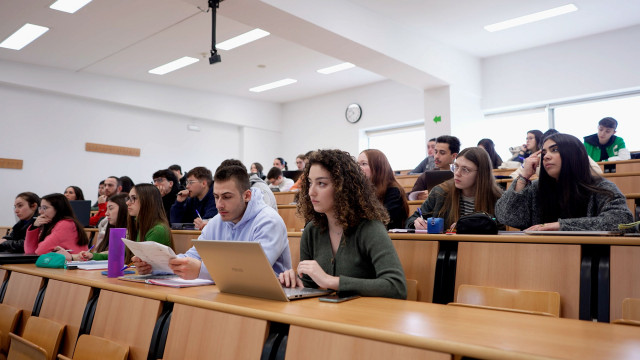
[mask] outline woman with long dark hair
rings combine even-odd
[[[126,200],[128,215],[127,233],[129,238],[138,242],[145,241],[154,241],[173,248],[172,236],[168,220],[163,208],[162,198],[158,189],[150,184],[142,183],[136,185],[130,190],[129,195]],[[130,262],[132,255],[127,249],[126,262]]]
[[[298,212],[308,223],[303,232],[300,247],[300,262],[296,272],[302,276],[301,281],[293,268],[278,275],[282,284],[289,287],[302,286],[332,289],[340,292],[369,296],[397,298],[406,299],[406,284],[402,266],[384,225],[389,220],[388,213],[377,199],[371,195],[375,191],[354,159],[346,152],[338,150],[319,150],[312,153],[303,173],[304,180],[296,197],[298,202]]]
[[[33,223],[36,220],[40,199],[34,192],[24,192],[17,195],[14,204],[14,211],[19,221],[14,225],[9,233],[0,239],[0,252],[24,253],[24,243],[27,230]]]
[[[498,169],[502,164],[502,160],[495,150],[495,146],[492,140],[487,138],[483,138],[478,142],[477,146],[484,149],[488,153],[491,160],[493,169]]]
[[[461,216],[481,211],[490,214],[494,214],[496,201],[501,197],[502,192],[496,183],[493,175],[491,162],[486,151],[477,147],[465,148],[460,152],[451,168],[454,174],[454,178],[434,187],[429,193],[428,197],[420,207],[420,211],[416,211],[407,221],[407,228],[427,230],[426,218],[433,217],[443,218],[445,228],[452,228]]]
[[[627,206],[625,197],[613,183],[591,172],[586,151],[582,143],[572,135],[557,133],[546,138],[541,151],[536,152],[525,161],[522,173],[513,183],[496,205],[496,214],[499,221],[504,224],[521,229],[534,230],[594,230],[613,231],[618,230],[617,224],[633,222],[633,217]],[[540,166],[539,180],[529,180]]]
[[[511,161],[515,161],[523,163],[525,159],[535,152],[539,150],[542,145],[542,139],[543,133],[539,130],[531,130],[527,132],[526,141],[521,147],[519,153],[515,154]]]
[[[65,189],[64,195],[69,201],[78,200],[85,200],[82,190],[77,186],[70,186]]]
[[[370,180],[374,188],[376,197],[384,206],[387,210],[390,218],[389,224],[387,226],[388,229],[403,228],[409,212],[406,193],[395,178],[394,173],[388,160],[384,153],[376,149],[368,149],[361,152],[357,160],[366,177]]]
[[[55,193],[42,197],[38,216],[27,232],[24,247],[25,253],[34,253],[39,255],[54,251],[58,246],[74,253],[78,253],[87,249],[88,239],[83,226],[78,221],[74,214],[68,199],[63,194]]]

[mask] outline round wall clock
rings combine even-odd
[[[346,120],[351,123],[356,123],[361,119],[362,115],[362,109],[359,104],[353,103],[347,107],[345,114]]]

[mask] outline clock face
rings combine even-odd
[[[355,123],[359,121],[361,118],[362,114],[362,110],[360,106],[360,105],[353,103],[348,106],[345,113],[346,119],[348,121],[351,123]]]

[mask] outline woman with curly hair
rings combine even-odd
[[[338,150],[319,150],[312,153],[302,176],[307,180],[302,182],[300,191],[297,195],[298,211],[308,223],[303,232],[300,247],[300,262],[296,271],[303,277],[298,279],[294,270],[288,270],[278,276],[282,284],[289,287],[301,286],[332,289],[345,294],[406,299],[406,287],[404,271],[384,225],[390,220],[386,210],[376,198],[371,196],[374,192],[372,186],[353,158],[346,152]]]
[[[360,167],[366,176],[371,182],[374,188],[376,196],[384,206],[388,212],[390,219],[387,228],[392,229],[403,228],[408,216],[409,210],[407,200],[407,196],[403,188],[396,180],[391,166],[384,153],[376,149],[368,149],[361,152],[357,160]]]

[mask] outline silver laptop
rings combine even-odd
[[[196,248],[211,276],[221,292],[284,301],[320,296],[332,293],[334,291],[309,288],[284,288],[280,283],[274,272],[270,263],[259,242],[226,241],[208,240],[192,240],[193,244]]]

